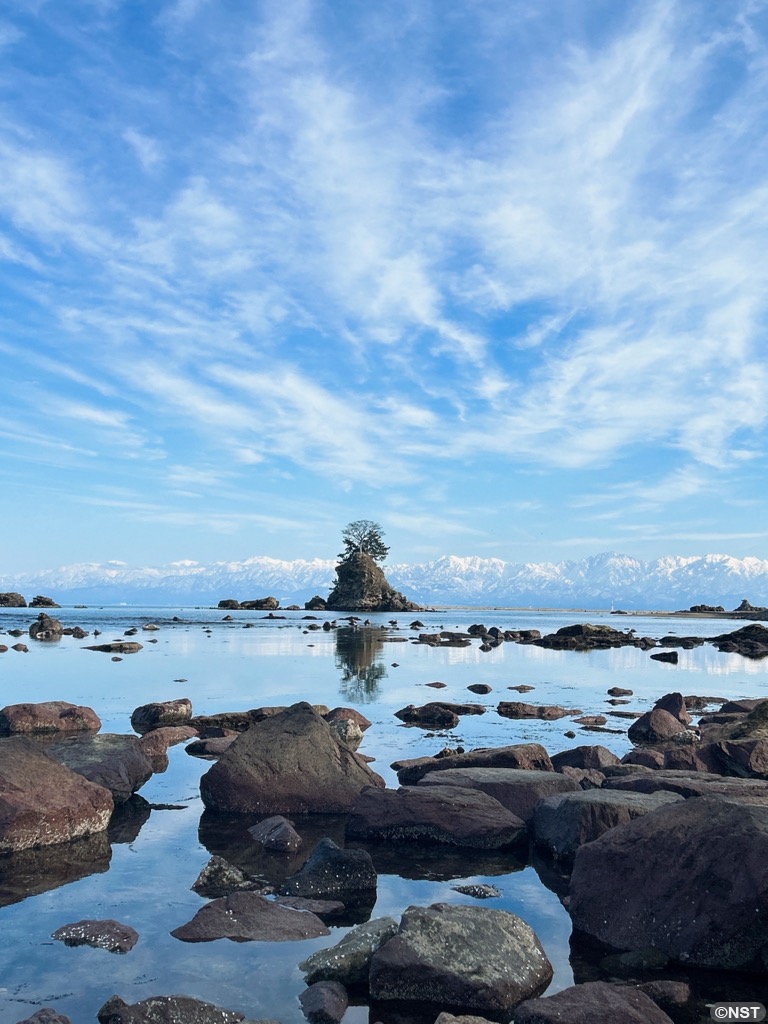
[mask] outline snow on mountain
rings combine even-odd
[[[445,556],[423,564],[396,564],[384,567],[391,584],[411,599],[423,605],[481,605],[579,608],[676,609],[703,603],[734,609],[745,597],[754,605],[768,605],[768,561],[752,557],[740,559],[721,554],[685,557],[669,556],[646,562],[622,554],[606,552],[579,561],[514,563],[495,558]],[[149,605],[214,604],[225,597],[245,600],[274,595],[283,604],[302,604],[316,593],[326,597],[335,582],[335,559],[283,560],[256,555],[245,560],[203,564],[189,559],[155,567],[132,567],[123,562],[81,563],[32,573],[0,577],[0,591],[19,591],[29,598],[41,593],[62,603],[145,604]]]

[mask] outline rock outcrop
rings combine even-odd
[[[0,607],[21,608],[27,607],[26,599],[20,594],[15,592],[4,592],[0,594]]]
[[[390,612],[419,611],[419,607],[393,588],[387,580],[384,573],[371,556],[364,552],[357,552],[339,563],[336,568],[337,581],[326,602],[327,610],[371,612],[382,611]]]

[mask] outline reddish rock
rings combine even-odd
[[[665,711],[670,714],[682,724],[687,726],[692,720],[687,707],[684,696],[678,692],[671,692],[658,699],[654,704],[654,708]]]
[[[141,788],[153,774],[153,765],[136,736],[102,733],[97,735],[83,734],[65,737],[48,746],[45,750],[52,758],[96,784],[110,790],[115,803],[122,803]]]
[[[336,707],[323,716],[328,723],[337,720],[352,720],[358,725],[362,732],[364,732],[373,725],[370,720],[360,712],[353,708],[347,707]]]
[[[201,908],[190,922],[171,931],[173,937],[189,942],[211,941],[220,938],[228,938],[234,941],[292,941],[328,935],[330,931],[317,916],[311,913],[279,906],[258,893],[243,891],[212,901]]]
[[[631,742],[636,744],[647,743],[654,743],[667,740],[686,731],[686,727],[676,718],[668,712],[658,708],[654,708],[635,721],[628,729],[628,736]]]
[[[302,843],[301,837],[293,827],[292,823],[279,814],[265,819],[248,829],[249,833],[255,841],[266,849],[275,850],[282,852],[294,852],[298,850]]]
[[[609,765],[616,765],[620,763],[620,759],[608,749],[601,745],[584,745],[552,755],[551,760],[555,771],[561,771],[564,766],[582,769],[595,769],[600,770]]]
[[[579,790],[578,784],[560,773],[501,768],[460,768],[438,773],[432,773],[420,780],[418,787],[439,786],[452,786],[479,790],[498,801],[503,807],[527,824],[531,821],[536,803],[541,799],[561,793]]]
[[[764,973],[768,950],[768,807],[703,796],[679,802],[616,828],[577,850],[571,882],[569,908],[575,930],[618,950],[654,949],[692,968]]]
[[[300,994],[299,999],[304,1015],[311,1024],[340,1024],[349,1004],[347,993],[343,986],[338,981],[320,981],[310,986]]]
[[[108,790],[92,783],[58,763],[46,754],[35,741],[19,736],[0,740],[0,851],[15,850],[65,843],[75,838],[106,830],[114,807],[113,798]]]
[[[131,716],[131,726],[138,734],[144,734],[160,727],[169,726],[182,726],[189,725],[192,715],[192,704],[189,698],[180,698],[169,701],[152,703],[135,708]]]
[[[197,731],[189,725],[179,725],[177,726],[160,726],[141,736],[139,742],[141,747],[148,757],[153,758],[165,754],[168,748],[188,740],[197,735]]]
[[[542,745],[535,743],[527,743],[500,747],[477,748],[468,752],[453,754],[441,757],[427,757],[397,762],[393,766],[397,772],[399,782],[403,785],[414,785],[422,778],[431,772],[470,767],[488,767],[511,768],[529,770],[554,771],[549,755]]]
[[[55,733],[98,731],[101,727],[101,720],[91,708],[62,701],[51,701],[38,703],[24,703],[6,706],[0,710],[0,736],[7,736],[15,734]]]
[[[512,1024],[672,1024],[670,1017],[646,994],[631,986],[597,981],[576,985],[549,996],[525,1001],[518,1006],[512,1018]]]
[[[458,714],[440,702],[431,702],[421,706],[409,705],[395,712],[395,716],[408,725],[416,725],[426,728],[450,729],[456,727],[460,720]]]
[[[469,848],[496,849],[516,845],[527,837],[526,824],[491,797],[476,789],[462,789],[455,785],[439,785],[447,773],[439,773],[434,777],[438,785],[406,787],[395,790],[367,788],[361,792],[351,810],[346,827],[347,836],[385,840],[391,843],[400,840],[431,841]]]
[[[555,720],[569,716],[582,714],[580,710],[576,709],[569,710],[558,706],[538,706],[521,702],[500,702],[497,707],[497,711],[500,716],[512,719],[532,719]]]

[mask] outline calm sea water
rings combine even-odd
[[[509,721],[494,711],[500,699],[552,703],[588,713],[605,712],[608,688],[618,685],[634,690],[631,709],[643,711],[668,691],[727,697],[768,695],[768,664],[720,653],[709,645],[681,653],[677,667],[658,663],[634,647],[590,653],[556,652],[509,643],[483,654],[475,640],[471,647],[438,649],[412,643],[411,615],[371,616],[372,628],[325,631],[311,631],[303,613],[280,613],[285,619],[266,619],[258,612],[225,613],[211,609],[94,608],[55,611],[65,625],[102,630],[100,640],[121,639],[126,629],[153,621],[160,630],[136,635],[144,650],[114,663],[107,654],[83,650],[92,638],[41,645],[22,636],[31,650],[0,655],[0,704],[61,699],[95,708],[106,732],[131,732],[130,714],[137,705],[186,695],[199,715],[300,701],[358,707],[373,721],[361,748],[390,786],[397,786],[392,760],[434,753],[446,745],[471,747],[537,741],[553,753],[581,743],[601,743],[620,755],[630,748],[622,719],[608,720],[617,733],[583,732],[567,718],[556,722]],[[154,810],[144,822],[126,820],[109,848],[97,843],[62,883],[61,857],[38,856],[12,878],[0,862],[0,889],[18,888],[20,899],[0,908],[0,1022],[13,1024],[48,1004],[78,1022],[95,1021],[98,1008],[114,993],[131,1002],[161,994],[187,994],[257,1018],[274,1018],[288,1024],[304,1022],[297,997],[305,985],[297,964],[316,949],[336,943],[348,928],[333,928],[330,937],[293,943],[182,943],[168,933],[191,918],[204,901],[189,888],[214,851],[248,868],[265,866],[241,838],[248,820],[231,834],[209,827],[199,797],[199,777],[211,764],[188,756],[180,745],[169,750],[169,767],[145,784],[140,794],[152,803],[177,805],[183,809]],[[428,855],[415,851],[409,856],[378,856],[378,900],[371,916],[399,915],[408,905],[475,901],[454,891],[455,884],[489,882],[501,890],[502,897],[476,905],[511,910],[535,929],[556,971],[549,994],[572,983],[568,915],[531,865],[523,867],[507,854]],[[457,609],[417,615],[427,630],[464,629],[473,622],[550,632],[572,622],[602,622],[656,638],[668,634],[709,636],[741,627],[744,621],[615,616],[605,613]],[[122,956],[87,947],[70,948],[50,938],[56,927],[85,918],[114,918],[135,928],[141,937],[132,951]],[[488,706],[487,714],[464,717],[456,730],[435,736],[401,725],[393,713],[405,705],[434,699],[477,702]],[[38,613],[28,609],[1,609],[0,630],[28,627]],[[344,1024],[368,1022],[368,1007],[349,1008]],[[488,683],[493,692],[480,698],[466,690],[471,683]],[[338,823],[318,821],[313,830],[333,833]],[[508,686],[531,685],[535,690],[519,698]],[[447,684],[439,691],[425,685],[435,680]]]

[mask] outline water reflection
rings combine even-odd
[[[381,680],[387,675],[386,667],[383,661],[383,632],[380,628],[366,627],[344,627],[337,628],[335,636],[335,664],[341,671],[341,693],[349,702],[370,703],[377,699]]]
[[[109,871],[111,848],[106,834],[103,832],[71,842],[0,854],[0,907],[9,906],[31,896],[51,890],[94,874]]]

